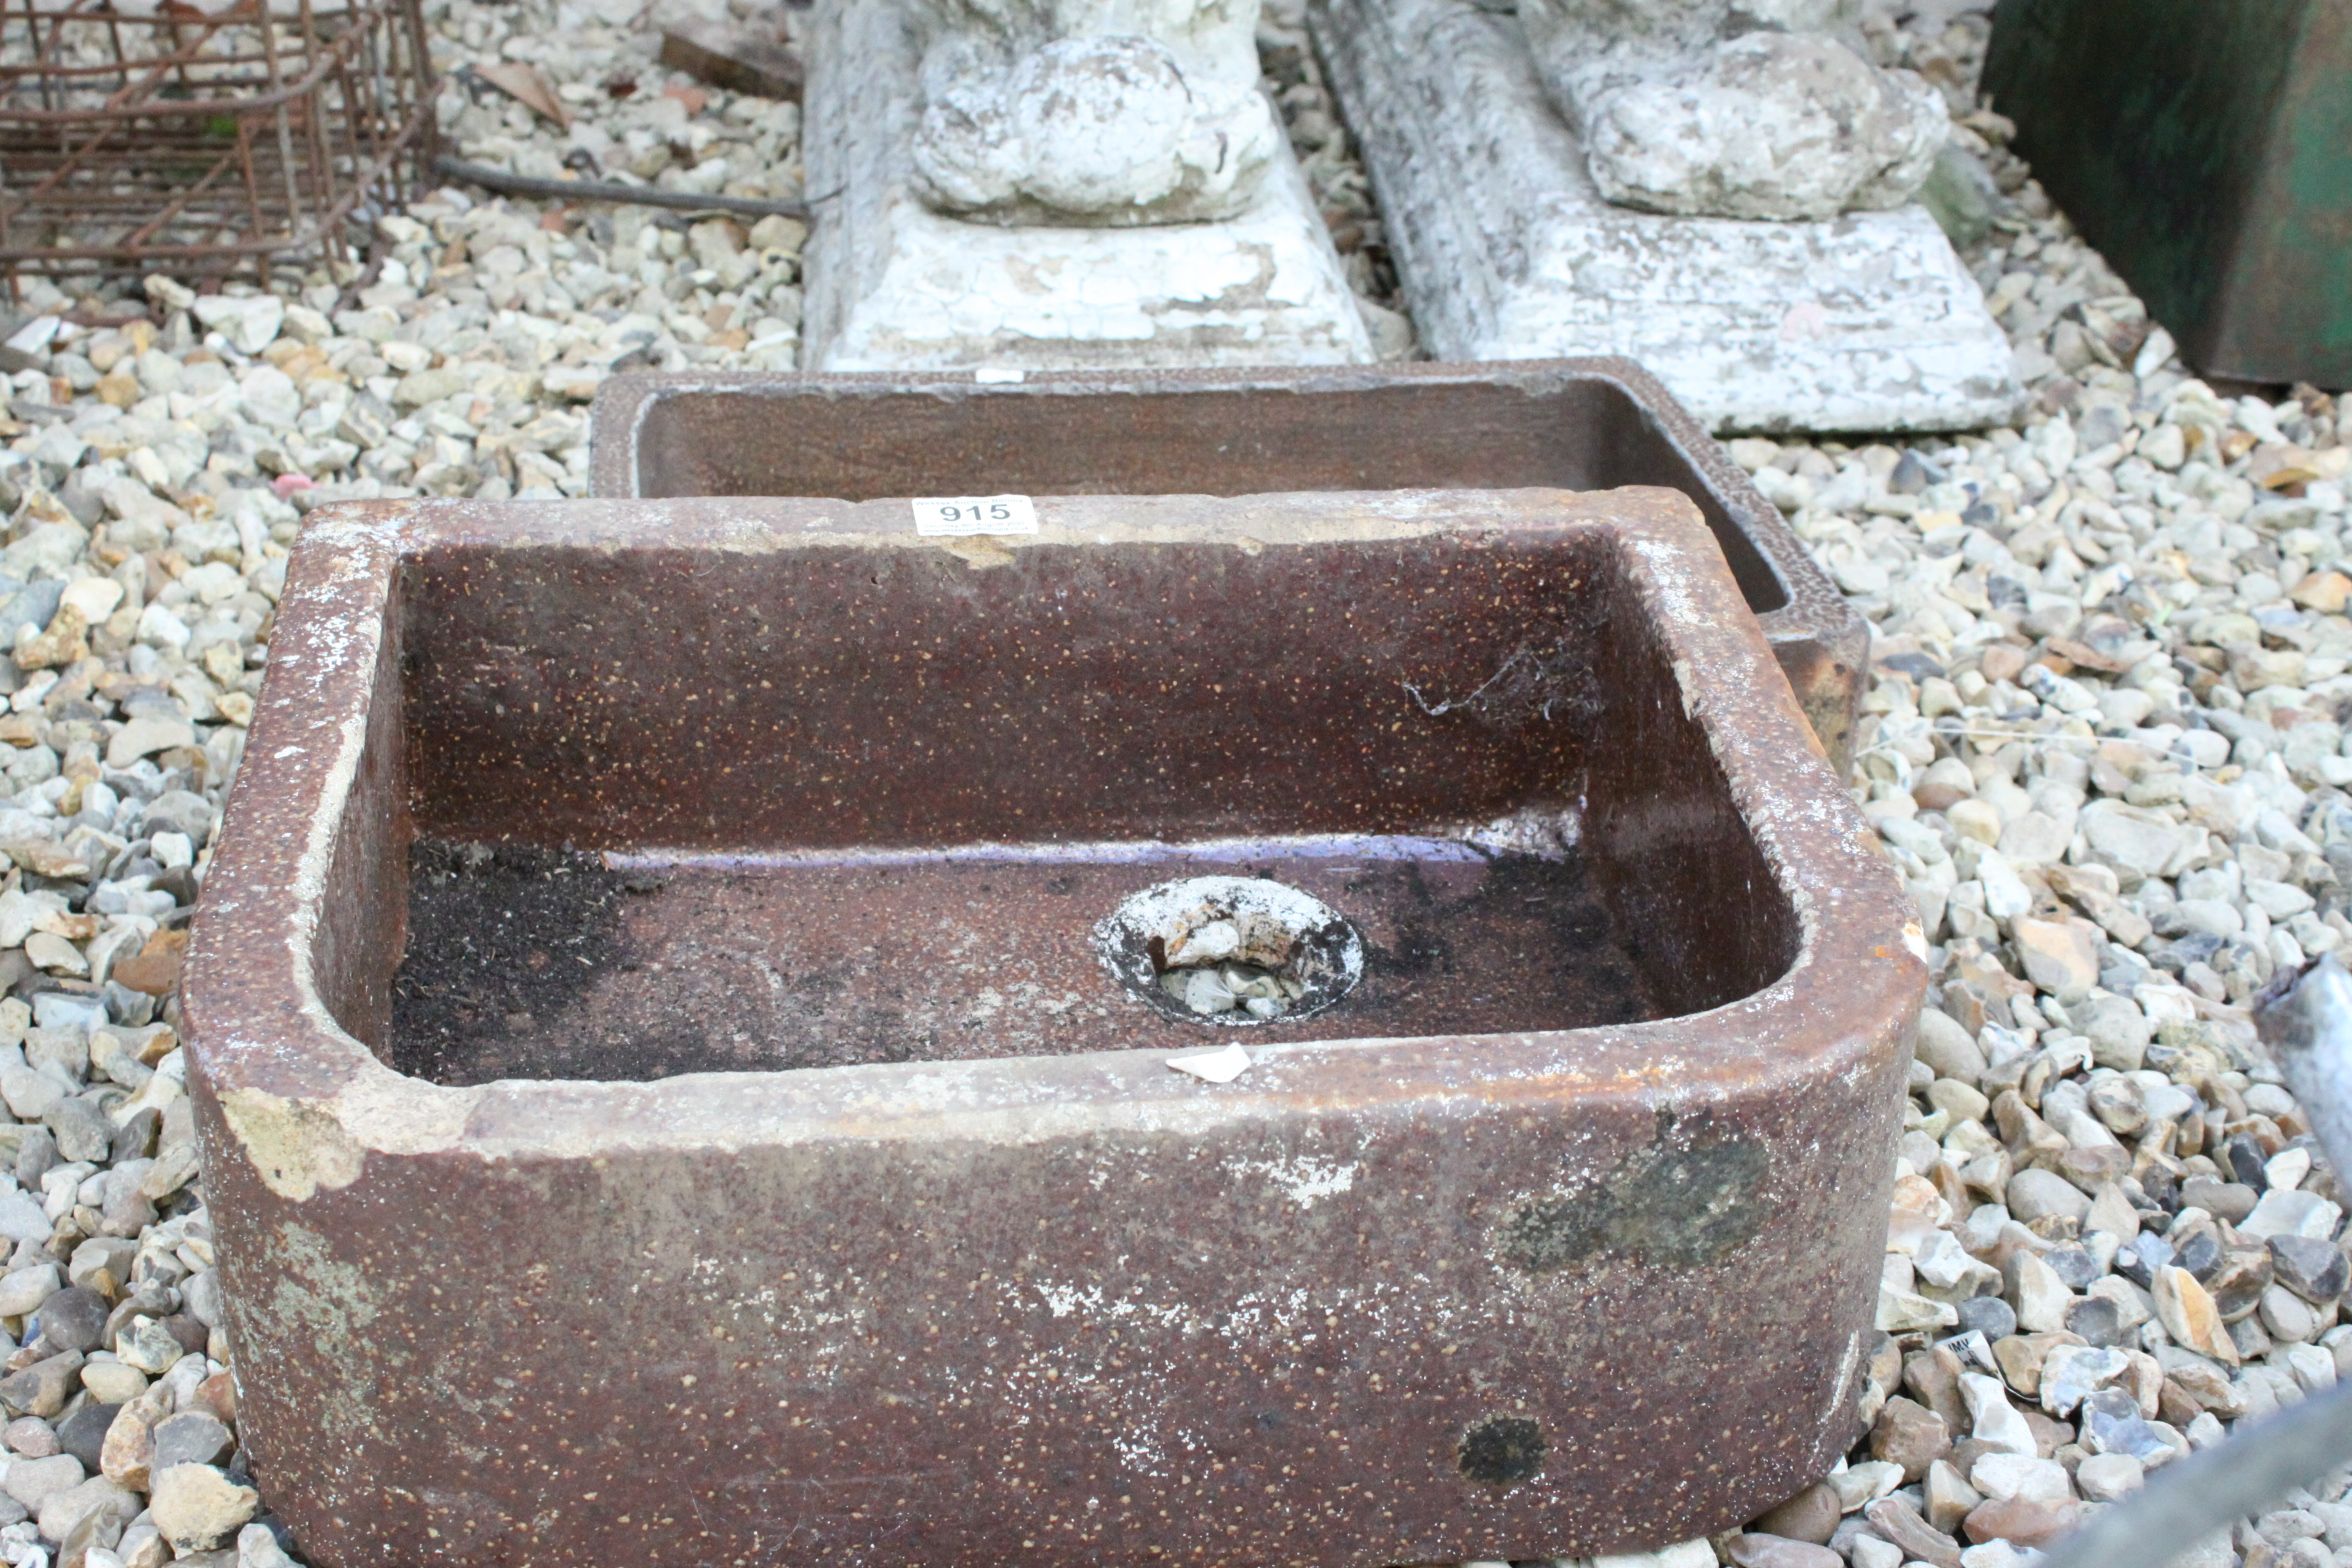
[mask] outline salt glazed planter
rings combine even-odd
[[[649,499],[736,495],[839,497],[854,500],[1012,491],[1043,495],[1214,493],[1541,486],[1588,490],[1647,484],[1681,491],[1700,507],[1826,750],[1846,766],[1869,644],[1867,627],[1721,445],[1650,375],[1625,359],[1589,358],[1496,363],[1144,372],[1030,372],[1015,379],[975,374],[629,374],[605,380],[592,416],[592,486],[598,495]]]
[[[321,509],[296,548],[255,723],[200,912],[184,1001],[207,1191],[227,1283],[243,1438],[267,1496],[314,1564],[1394,1564],[1559,1557],[1656,1545],[1735,1525],[1826,1471],[1856,1432],[1923,947],[1905,897],[1819,751],[1693,505],[1666,491],[1042,499],[1026,536],[921,537],[904,502],[391,503]],[[1193,1011],[1194,988],[1247,993],[1274,1016]]]

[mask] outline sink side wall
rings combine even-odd
[[[729,555],[566,549],[448,551],[421,564],[409,657],[410,799],[421,832],[447,838],[606,848],[736,851],[1307,833],[1374,833],[1478,822],[1526,807],[1571,804],[1601,695],[1591,674],[1602,603],[1589,589],[1592,536],[1499,530],[1300,544],[1229,538],[1184,544],[873,540]]]
[[[406,728],[400,674],[407,633],[404,614],[405,584],[395,572],[384,607],[384,627],[360,723],[365,738],[340,817],[332,827],[332,849],[319,903],[318,923],[310,952],[311,978],[321,1002],[339,1025],[382,1058],[387,1052],[390,1034],[390,980],[404,948],[407,913],[408,847],[414,832],[407,806]]]
[[[1797,958],[1800,936],[1796,916],[1734,800],[1700,717],[1689,710],[1669,652],[1642,613],[1624,569],[1613,560],[1603,579],[1623,604],[1609,616],[1598,682],[1608,698],[1599,722],[1608,742],[1594,748],[1587,777],[1586,846],[1602,898],[1612,909],[1624,942],[1663,1013],[1702,1012],[1758,991],[1783,974]],[[1715,723],[1736,721],[1736,715],[1715,715]]]

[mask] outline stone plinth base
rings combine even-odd
[[[2020,402],[2007,341],[1942,232],[1919,206],[1815,222],[1754,222],[1657,216],[1611,206],[1597,193],[1575,135],[1544,93],[1515,17],[1483,11],[1471,0],[1314,0],[1315,39],[1368,161],[1423,344],[1440,360],[1480,360],[1599,354],[1634,357],[1716,430],[1887,430],[1959,428],[2006,420]]]
[[[901,6],[884,0],[821,0],[809,54],[805,139],[808,189],[819,198],[808,256],[803,365],[810,370],[1216,366],[1369,362],[1374,356],[1367,329],[1293,154],[1282,148],[1253,206],[1222,222],[1124,228],[1001,226],[957,220],[926,208],[912,191],[910,151],[918,107],[918,51]]]

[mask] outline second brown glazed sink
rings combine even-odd
[[[1821,741],[1842,772],[1848,760],[1869,630],[1723,448],[1652,377],[1627,360],[1593,358],[1469,365],[1424,364],[1135,373],[1031,371],[1014,382],[957,374],[624,374],[602,384],[592,414],[592,470],[597,495],[651,499],[730,496],[876,498],[1013,492],[1058,496],[1551,487],[1588,491],[1643,484],[1681,491],[1701,511]]]

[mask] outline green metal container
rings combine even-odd
[[[1999,0],[1984,78],[1994,108],[2018,124],[2017,145],[2056,200],[2176,337],[2188,361],[2206,374],[2257,381],[2352,386],[2352,0]]]

